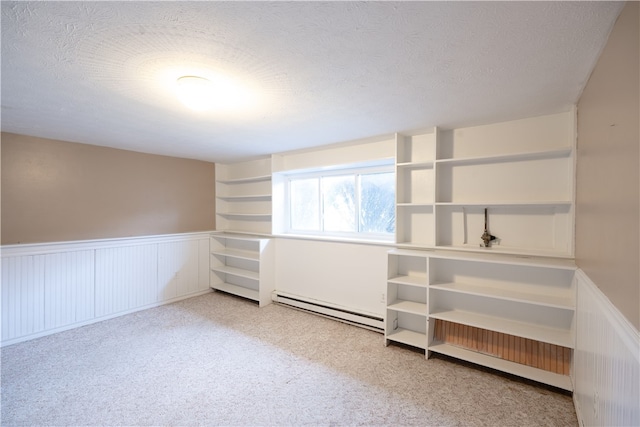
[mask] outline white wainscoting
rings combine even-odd
[[[2,300],[1,329],[2,345],[8,345],[117,316],[209,292],[209,232],[168,235],[39,244],[9,245],[2,246],[1,296]]]
[[[622,315],[581,269],[577,271],[576,277],[578,281],[577,306],[577,344],[574,356],[574,401],[581,426],[640,426],[640,334]]]

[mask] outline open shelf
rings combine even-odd
[[[524,247],[496,246],[487,248],[479,245],[453,245],[447,246],[439,245],[434,248],[439,250],[446,251],[474,252],[487,254],[492,253],[498,255],[518,255],[530,257],[550,257],[571,260],[574,258],[562,251],[544,250],[537,250]],[[422,248],[422,246],[416,245],[417,248]]]
[[[452,322],[517,336],[570,348],[574,348],[573,336],[570,330],[548,327],[536,324],[527,323],[498,317],[456,310],[433,312],[428,313],[430,318]]]
[[[427,344],[428,282],[428,261],[424,254],[419,254],[415,252],[395,249],[389,252],[388,257],[388,273],[387,273],[385,334],[386,342],[393,341],[420,348],[425,350]]]
[[[270,234],[272,230],[272,214],[273,210],[272,193],[271,157],[267,157],[253,160],[229,164],[216,163],[216,229],[225,232],[233,230],[255,234]]]
[[[267,217],[271,217],[271,213],[252,213],[232,212],[218,212],[218,215],[222,216],[235,217],[249,217],[254,218]]]
[[[400,203],[397,203],[396,206],[399,207],[410,207],[408,208],[414,207],[418,208],[423,207],[430,207],[430,209],[433,205],[433,203],[431,202],[418,203],[416,202],[404,202]]]
[[[413,135],[396,135],[396,162],[399,167],[433,167],[436,156],[438,128],[433,128],[429,131],[421,134]]]
[[[415,314],[420,315],[426,315],[427,311],[427,307],[426,303],[421,303],[413,301],[403,300],[396,300],[387,305],[387,308],[392,310]]]
[[[254,280],[259,280],[259,273],[252,271],[239,268],[232,267],[224,265],[219,266],[215,266],[211,268],[212,271],[220,273],[229,274],[235,276],[242,277]]]
[[[482,253],[475,253],[444,250],[429,251],[429,256],[431,260],[453,260],[467,262],[474,262],[484,264],[494,264],[516,266],[531,267],[547,269],[553,269],[574,271],[578,268],[573,260],[562,259],[553,257],[543,257],[525,256],[513,254],[497,254],[488,252]]]
[[[222,239],[230,241],[237,241],[254,242],[258,239],[266,237],[270,237],[270,235],[265,235],[254,233],[249,233],[239,230],[229,230],[222,232],[213,232],[211,235],[212,238],[218,239]]]
[[[399,204],[407,203],[414,204],[420,204],[433,203],[435,199],[434,192],[434,169],[421,167],[414,165],[410,169],[409,167],[401,168],[397,168],[396,173],[396,202]]]
[[[573,210],[571,204],[563,203],[544,204],[519,200],[511,204],[503,203],[493,205],[482,202],[466,204],[450,202],[437,202],[435,208],[435,247],[441,248],[538,256],[557,257],[571,257],[573,252]],[[485,227],[485,208],[487,208],[488,231],[497,238],[488,249],[482,245],[481,237]]]
[[[427,286],[426,277],[413,276],[409,276],[405,275],[406,276],[398,276],[388,279],[388,283],[391,283],[405,285],[422,287],[426,288]]]
[[[407,204],[401,204],[397,205],[396,214],[396,241],[398,245],[409,245],[417,247],[433,247],[435,243],[434,225],[435,221],[434,208],[433,204],[426,203],[422,204],[411,203]]]
[[[570,377],[521,364],[498,358],[444,343],[435,342],[427,348],[428,350],[491,368],[550,385],[569,391],[573,390]]]
[[[220,179],[216,181],[225,184],[235,184],[252,183],[271,180],[271,174],[266,175],[250,176],[240,178],[224,179]]]
[[[460,283],[439,283],[437,284],[431,284],[429,288],[449,292],[456,292],[460,293],[487,297],[509,301],[513,301],[568,310],[575,310],[575,300],[571,289],[566,289],[560,292],[551,289],[547,287],[541,289],[538,293],[531,292],[527,292],[519,290],[519,284],[515,284],[510,288],[507,284],[499,288],[497,287]]]
[[[235,258],[255,261],[259,261],[259,253],[251,251],[242,250],[224,249],[218,250],[212,250],[211,253],[215,255]]]
[[[434,167],[435,162],[436,161],[432,160],[431,161],[409,162],[396,163],[397,168],[405,168],[409,169],[414,168],[425,168],[425,169]]]
[[[271,293],[274,289],[274,252],[272,239],[251,234],[236,234],[213,232],[210,239],[210,287],[258,301],[260,307],[271,303]]]
[[[529,206],[569,206],[573,203],[568,200],[548,200],[528,201],[524,200],[520,201],[516,200],[510,201],[485,201],[477,202],[479,201],[467,202],[462,201],[460,202],[436,202],[435,205],[440,206],[463,206],[486,207],[506,207]]]
[[[271,194],[250,194],[248,195],[231,195],[227,196],[217,195],[216,198],[220,199],[232,201],[240,201],[263,200],[271,200]]]
[[[423,349],[426,349],[427,335],[410,330],[400,328],[385,337],[387,341],[393,341],[404,344]]]
[[[568,147],[559,149],[514,153],[495,155],[471,157],[453,158],[437,159],[435,164],[475,164],[488,163],[515,162],[529,160],[539,160],[569,157],[572,153],[572,148]]]
[[[573,182],[570,178],[569,174],[573,166],[572,157],[546,160],[530,160],[517,163],[506,162],[494,164],[490,163],[472,164],[446,163],[438,165],[436,169],[436,203],[474,203],[481,204],[493,201],[503,202],[512,201],[521,203],[557,200],[563,201],[572,200],[572,188]]]
[[[234,284],[223,282],[214,285],[212,288],[233,294],[242,297],[257,301],[259,301],[259,291]]]

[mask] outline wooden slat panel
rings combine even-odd
[[[572,349],[551,344],[488,330],[436,319],[435,321],[434,338],[439,341],[525,365],[568,376],[570,372]]]

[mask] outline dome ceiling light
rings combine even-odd
[[[183,104],[194,111],[203,112],[214,110],[221,112],[247,112],[256,108],[259,102],[257,94],[241,82],[231,78],[213,73],[205,73],[206,77],[201,75],[191,74],[183,75],[175,80],[176,92],[177,96]]]
[[[177,79],[178,91],[178,96],[181,102],[188,107],[196,111],[205,111],[210,109],[214,106],[216,93],[214,85],[211,81],[205,78],[196,76],[183,76]]]

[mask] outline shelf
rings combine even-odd
[[[426,322],[427,306],[425,303],[421,303],[413,301],[400,300],[396,300],[388,305],[386,309],[409,313],[424,316]]]
[[[271,180],[271,175],[263,175],[261,176],[257,176],[241,178],[229,179],[217,180],[217,182],[225,184],[232,184],[249,183],[256,182],[267,181]]]
[[[432,161],[410,162],[404,162],[396,163],[397,168],[406,168],[410,169],[419,168],[430,168],[434,167],[435,161],[431,160]]]
[[[573,256],[564,251],[558,251],[539,249],[523,248],[497,245],[488,247],[481,246],[479,245],[437,245],[433,248],[443,251],[454,251],[472,253],[484,254],[488,255],[492,254],[504,256],[520,256],[524,258],[538,257],[543,258],[555,258],[572,262]],[[575,270],[575,266],[571,269]]]
[[[403,202],[401,203],[396,203],[397,208],[398,207],[407,207],[411,208],[414,207],[418,208],[423,207],[433,207],[434,203],[433,202],[415,203],[409,203]]]
[[[468,206],[491,207],[508,207],[531,206],[568,206],[572,205],[572,202],[567,200],[559,200],[551,201],[541,200],[539,201],[488,201],[478,202],[474,201],[470,202],[435,202],[435,206],[442,206],[461,207]]]
[[[461,283],[441,283],[433,284],[429,288],[447,292],[454,292],[504,300],[539,305],[567,310],[575,310],[575,302],[567,289],[566,295],[556,292],[552,294],[524,292],[511,289],[477,285],[473,285]],[[516,289],[518,284],[513,284]],[[549,288],[542,288],[547,290]]]
[[[571,331],[562,329],[553,328],[515,321],[508,319],[490,316],[469,312],[453,310],[452,311],[436,312],[429,313],[430,318],[438,319],[451,322],[480,328],[526,338],[570,348],[575,348]]]
[[[403,276],[399,276],[388,279],[388,283],[413,286],[425,288],[427,287],[427,281],[426,277],[410,276],[405,275]]]
[[[217,231],[212,233],[212,237],[232,240],[236,240],[251,241],[255,242],[260,239],[269,238],[273,236],[270,234],[249,232],[241,230],[226,230],[222,231]]]
[[[485,248],[490,250],[483,253],[464,252],[447,250],[436,250],[429,252],[429,257],[433,259],[440,259],[465,261],[520,266],[559,269],[574,271],[578,268],[573,259],[570,260],[560,259],[553,257],[548,258],[509,254],[490,253],[492,248]]]
[[[271,200],[271,194],[257,194],[253,195],[240,195],[226,196],[222,196],[218,195],[216,198],[224,200],[236,201],[240,201],[263,200]]]
[[[246,278],[254,280],[259,280],[259,273],[252,271],[228,266],[224,265],[219,266],[211,267],[211,270],[215,272],[223,273]]]
[[[426,345],[427,339],[426,334],[424,334],[406,329],[399,328],[390,334],[385,336],[386,339],[389,340],[405,344],[422,349],[426,349]]]
[[[428,252],[417,252],[413,250],[401,249],[393,249],[387,252],[390,255],[413,257],[426,258],[430,257],[433,252],[434,251]]]
[[[259,300],[259,291],[232,284],[228,283],[219,283],[212,286],[212,288],[250,299],[257,301]]]
[[[261,218],[259,217],[271,217],[271,213],[254,213],[224,212],[217,212],[217,215],[223,216],[236,217]]]
[[[402,242],[400,241],[396,243],[397,247],[402,249],[411,250],[432,250],[434,246],[430,244],[425,242]]]
[[[572,152],[572,148],[563,148],[563,149],[539,151],[498,155],[492,156],[485,156],[461,158],[438,159],[434,161],[437,164],[457,164],[461,165],[466,164],[494,163],[510,161],[508,162],[527,160],[536,160],[566,157],[570,156]]]
[[[215,250],[211,251],[212,254],[222,256],[235,258],[248,260],[255,261],[259,261],[260,256],[258,252],[238,250],[228,249],[222,249],[220,250]]]
[[[213,232],[212,235],[213,238],[219,238],[227,240],[231,240],[248,241],[255,242],[259,240],[269,236],[270,235],[262,235],[240,231],[225,230],[220,232]]]
[[[434,343],[428,347],[428,350],[498,370],[516,375],[566,390],[572,391],[573,389],[570,377],[565,375],[558,374],[491,356],[443,343]]]

